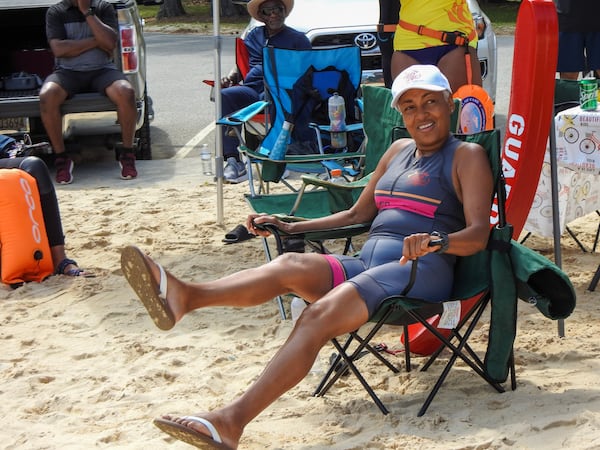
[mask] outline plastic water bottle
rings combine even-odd
[[[293,327],[295,326],[298,319],[307,305],[303,299],[298,297],[293,297],[290,304],[292,321]],[[319,355],[317,355],[314,363],[310,370],[310,374],[314,375],[318,375],[323,373],[323,371]]]
[[[292,123],[288,121],[284,121],[282,128],[273,147],[269,153],[270,159],[275,160],[283,160],[287,151],[287,147],[292,127]]]
[[[332,169],[331,172],[331,177],[330,181],[333,183],[340,184],[346,184],[347,180],[343,177],[342,170],[338,168],[339,169]]]
[[[212,154],[208,146],[209,145],[205,143],[201,145],[200,153],[202,166],[202,171],[204,175],[211,176],[213,175],[212,162]]]
[[[346,116],[345,99],[336,92],[328,99],[328,113],[330,121],[331,139],[331,146],[334,148],[343,148],[347,146],[346,123],[345,124]]]

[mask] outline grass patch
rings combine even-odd
[[[489,18],[492,23],[494,30],[497,34],[514,34],[515,25],[518,12],[521,2],[519,1],[512,1],[500,3],[484,3],[480,1],[480,5],[482,10]]]
[[[166,19],[156,19],[160,6],[158,5],[147,6],[139,5],[140,16],[144,19],[146,25],[146,29],[150,31],[156,31],[186,33],[195,33],[212,34],[213,30],[212,21],[211,0],[182,0],[182,5],[187,15]],[[220,28],[221,34],[238,34],[243,30],[250,20],[250,15],[239,17],[235,17],[221,18]]]

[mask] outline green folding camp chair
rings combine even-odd
[[[443,377],[445,377],[457,358],[462,359],[500,393],[504,388],[495,380],[486,374],[483,363],[468,345],[467,340],[490,300],[488,270],[490,258],[488,252],[481,252],[473,256],[459,258],[455,271],[455,281],[452,297],[446,302],[434,304],[423,299],[410,298],[411,282],[399,296],[387,300],[370,321],[375,323],[366,336],[362,337],[359,330],[351,333],[343,344],[336,338],[331,341],[339,353],[313,394],[323,396],[347,369],[351,370],[383,413],[388,414],[387,409],[357,369],[355,363],[356,359],[366,350],[373,354],[391,370],[396,373],[400,371],[369,343],[384,325],[400,325],[404,327],[404,335],[408,336],[408,324],[421,323],[440,340],[442,346],[449,348],[454,354]],[[475,304],[451,332],[449,337],[441,333],[426,320],[430,317],[443,312],[445,305],[455,305],[462,300],[471,300],[475,295],[480,295]],[[470,135],[455,135],[461,139],[481,144],[488,152],[489,159],[497,186],[496,191],[501,190],[500,137],[499,129]],[[405,362],[407,371],[411,369],[410,354],[410,339],[405,339]],[[436,385],[419,414],[423,414],[440,387]],[[395,127],[394,138],[409,137],[405,128]],[[511,357],[512,347],[510,345],[505,367],[513,367]],[[502,233],[510,241],[511,234],[499,227],[497,233]],[[452,343],[453,338],[461,340],[458,346]],[[412,266],[415,274],[417,261]],[[350,351],[351,346],[355,343],[359,344]]]
[[[573,288],[565,274],[545,258],[512,240],[512,227],[504,220],[504,187],[500,158],[500,134],[497,129],[470,135],[457,135],[460,139],[481,144],[487,151],[496,183],[496,205],[500,222],[491,229],[488,249],[471,256],[458,258],[453,294],[447,301],[435,304],[409,296],[414,278],[400,295],[386,300],[369,322],[375,323],[365,335],[362,329],[349,333],[343,344],[336,338],[331,341],[338,353],[314,393],[317,397],[324,395],[344,373],[353,372],[383,414],[389,411],[360,372],[355,363],[367,351],[395,373],[400,370],[380,353],[370,342],[384,325],[402,325],[406,336],[408,324],[419,323],[440,341],[440,347],[420,370],[427,370],[445,348],[452,353],[435,385],[417,415],[424,414],[457,360],[462,360],[498,392],[504,392],[503,382],[511,375],[511,389],[516,388],[513,354],[513,344],[516,331],[517,296],[534,303],[547,316],[554,319],[568,316],[575,306],[575,296]],[[490,301],[492,305],[488,348],[484,359],[480,358],[467,342]],[[428,318],[443,311],[447,306],[470,305],[467,313],[452,327],[449,334],[441,333],[439,329],[430,325]],[[410,370],[410,342],[405,338],[405,353],[406,369]],[[336,237],[345,237],[345,229],[337,229],[316,233],[330,233]],[[368,223],[349,229],[354,235],[367,229]],[[286,236],[276,229],[270,228],[277,241],[281,242]],[[406,130],[396,129],[396,135],[402,137]],[[308,195],[324,195],[317,190]],[[416,261],[413,265],[413,275],[416,271]],[[552,297],[554,304],[547,299]]]
[[[470,135],[455,135],[460,139],[481,144],[487,151],[495,181],[496,200],[499,222],[491,230],[487,249],[474,255],[458,258],[455,268],[454,288],[451,298],[440,304],[432,304],[424,299],[410,297],[410,291],[414,277],[401,295],[386,300],[370,321],[374,324],[364,337],[358,330],[349,334],[345,342],[341,344],[337,338],[331,341],[339,353],[313,394],[320,397],[327,392],[341,375],[349,370],[354,374],[382,412],[387,415],[388,410],[359,371],[355,363],[367,350],[396,374],[400,370],[382,355],[370,342],[384,325],[403,325],[404,336],[408,336],[408,324],[419,323],[440,341],[440,346],[420,370],[427,370],[445,349],[451,350],[451,355],[438,379],[418,413],[419,417],[425,413],[456,361],[460,359],[472,369],[498,392],[504,392],[503,383],[510,373],[511,389],[516,389],[513,347],[516,330],[517,296],[533,303],[549,318],[560,319],[569,315],[575,306],[575,292],[567,276],[549,260],[512,240],[513,228],[506,223],[504,207],[505,191],[501,168],[500,130],[492,130]],[[481,359],[467,342],[486,308],[492,302],[489,340],[485,358]],[[432,316],[441,313],[450,305],[468,305],[468,310],[451,329],[449,335],[441,332],[426,319]],[[405,361],[407,370],[411,370],[410,353],[410,339],[405,339]],[[396,134],[402,136],[405,130],[396,130]],[[416,273],[416,260],[411,273]]]

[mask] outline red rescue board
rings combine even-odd
[[[507,186],[507,201],[506,206],[507,220],[514,228],[514,237],[518,238],[526,221],[537,187],[545,152],[552,117],[555,79],[558,50],[558,26],[556,10],[552,0],[530,0],[521,2],[516,24],[511,93],[503,150],[502,166]],[[497,223],[496,209],[492,217],[492,224]]]

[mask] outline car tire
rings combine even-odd
[[[151,114],[152,104],[151,99],[147,94],[147,90],[145,90],[144,97],[144,121],[140,129],[136,132],[136,136],[138,143],[136,154],[136,159],[141,160],[151,160],[152,158],[150,125],[152,113]]]

